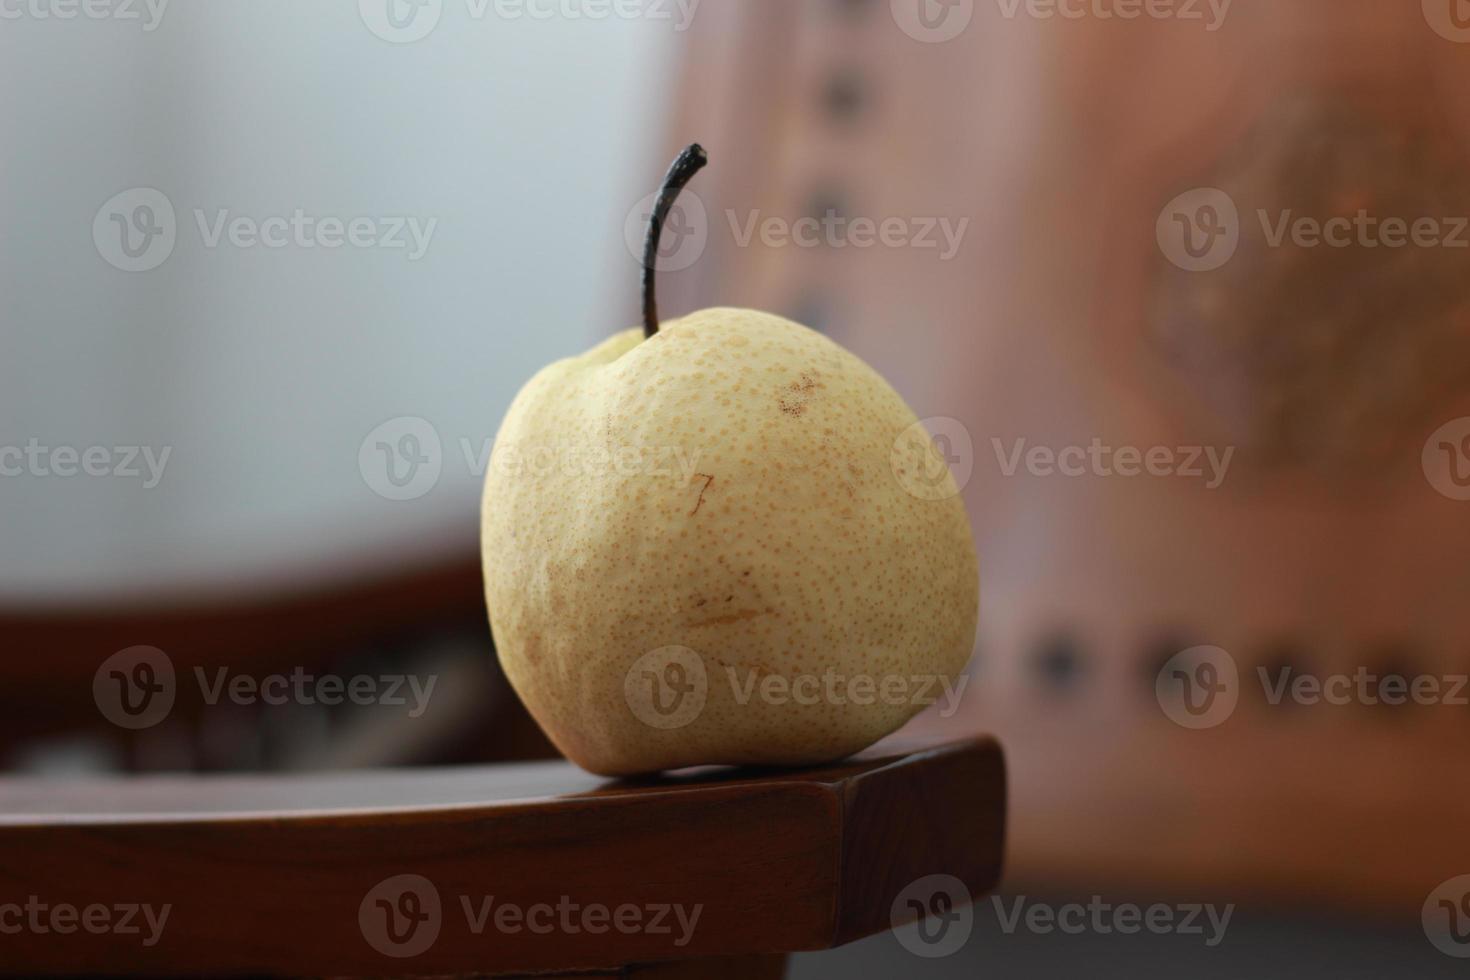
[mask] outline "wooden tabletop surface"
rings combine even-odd
[[[24,921],[20,932],[0,934],[0,972],[23,974],[93,973],[330,975],[457,974],[605,968],[621,964],[813,950],[840,945],[914,917],[899,895],[930,876],[947,875],[972,897],[991,889],[1000,876],[1006,805],[1004,766],[998,744],[986,737],[949,741],[898,737],[834,766],[796,771],[694,770],[637,780],[607,781],[563,763],[339,774],[60,780],[0,779],[0,926]],[[120,928],[128,907],[134,932]]]

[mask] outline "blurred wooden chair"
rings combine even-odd
[[[1470,865],[1463,704],[1304,708],[1271,703],[1257,673],[1444,677],[1447,691],[1470,670],[1466,506],[1426,480],[1426,447],[1441,467],[1449,460],[1440,427],[1470,415],[1470,295],[1462,248],[1272,248],[1259,217],[1446,218],[1445,235],[1470,208],[1470,58],[1453,0],[1391,4],[1375,0],[1241,0],[1212,28],[1207,18],[1096,16],[1125,6],[899,2],[869,0],[751,0],[703,6],[689,31],[668,143],[650,152],[649,172],[696,139],[713,160],[692,187],[707,211],[708,241],[698,263],[659,278],[665,314],[727,304],[772,309],[822,330],[876,367],[924,418],[937,419],[954,448],[982,561],[981,666],[953,730],[967,725],[1000,735],[1014,770],[1011,879],[1024,886],[1160,890],[1342,907],[1395,919],[1416,910],[1436,883]],[[1238,711],[1208,732],[1180,728],[1162,710],[1157,679],[1172,656],[1206,643],[1230,651],[1240,675]],[[1009,454],[1092,445],[1118,447],[1194,451],[1233,452],[1227,480],[1033,472]],[[1197,273],[1174,265],[1158,223],[1194,188],[1224,189],[1239,208],[1239,249],[1221,269]],[[829,217],[901,222],[931,244],[861,247],[856,240],[805,248],[745,228]],[[899,16],[921,6],[954,30],[926,40]],[[946,261],[933,220],[968,223],[962,246]]]
[[[554,752],[514,696],[498,668],[486,621],[478,550],[473,548],[426,565],[361,576],[346,575],[293,587],[258,583],[239,597],[186,603],[169,596],[123,602],[0,608],[0,636],[11,653],[0,666],[0,768],[42,766],[76,746],[94,747],[88,761],[130,770],[228,770],[480,762],[553,757]],[[384,672],[442,675],[429,717],[416,718],[411,730],[385,731],[386,714],[298,705],[238,710],[234,704],[209,705],[200,672],[212,683],[223,675],[257,677],[298,671],[313,675],[355,676]],[[155,647],[166,656],[175,687],[166,719],[131,729],[108,720],[93,685],[110,656],[137,646]]]

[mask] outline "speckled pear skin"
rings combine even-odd
[[[924,705],[825,697],[782,703],[743,686],[773,673],[791,679],[833,671],[839,678],[929,675],[955,680],[971,654],[978,617],[978,561],[964,508],[951,483],[942,500],[907,493],[890,462],[896,438],[916,422],[915,415],[876,371],[822,335],[774,315],[739,309],[710,309],[667,323],[648,341],[638,329],[621,333],[585,354],[547,366],[518,393],[499,431],[482,499],[482,546],[488,610],[500,661],[512,685],[552,741],[568,758],[595,774],[626,775],[700,764],[812,765],[855,753],[901,726]],[[629,670],[646,654],[674,644],[695,652],[707,669],[707,697],[697,717],[678,728],[660,729],[639,718],[624,693]]]

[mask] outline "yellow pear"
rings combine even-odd
[[[590,772],[619,775],[701,764],[808,764],[836,759],[868,746],[953,690],[972,649],[978,614],[978,565],[967,518],[950,474],[908,406],[874,370],[826,337],[780,317],[748,310],[710,309],[663,325],[650,339],[635,329],[541,371],[516,397],[496,439],[482,502],[482,545],[490,621],[502,666],[524,703],[559,749]]]
[[[661,325],[653,284],[662,227],[680,191],[708,160],[697,143],[676,158],[653,205],[643,259],[643,329],[620,333],[584,355],[550,365],[529,382],[510,406],[492,452],[482,506],[482,553],[491,625],[503,670],[529,710],[563,754],[594,773],[622,775],[702,764],[796,765],[834,760],[866,747],[933,703],[956,708],[978,620],[978,570],[970,529],[953,477],[914,414],[874,370],[825,337],[786,319],[743,309],[712,309]]]

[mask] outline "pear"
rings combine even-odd
[[[627,775],[702,764],[806,765],[835,760],[867,747],[954,688],[972,650],[978,615],[978,569],[969,523],[952,477],[903,399],[866,363],[817,332],[772,314],[720,307],[659,324],[647,289],[644,325],[540,371],[515,398],[496,437],[482,503],[482,549],[488,611],[498,655],[508,679],[547,735],[568,758],[595,774]]]

